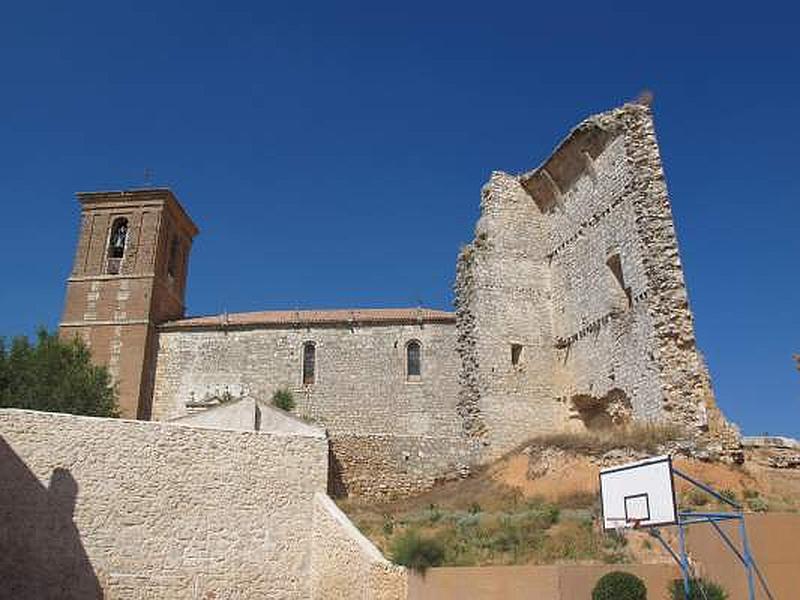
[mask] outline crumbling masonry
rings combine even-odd
[[[738,446],[738,432],[726,423],[716,407],[706,367],[697,348],[663,171],[649,106],[630,104],[581,122],[539,168],[516,177],[496,171],[482,191],[481,214],[474,241],[462,250],[458,261],[456,291],[458,347],[462,359],[459,411],[466,435],[481,441],[492,458],[536,434],[561,430],[600,427],[633,421],[675,422],[699,436],[707,432],[722,452]],[[512,352],[521,345],[523,355],[512,361]]]

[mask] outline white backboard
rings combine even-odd
[[[638,526],[647,527],[674,524],[677,520],[677,509],[674,488],[671,460],[669,456],[660,456],[600,470],[600,485],[603,525],[605,530]]]

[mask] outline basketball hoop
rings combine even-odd
[[[600,470],[600,488],[603,519],[603,528],[607,530],[620,528],[637,529],[669,525],[677,522],[677,506],[674,489],[671,460],[669,456],[661,456]]]
[[[746,570],[749,599],[756,600],[755,579],[756,575],[769,600],[774,599],[750,551],[746,532],[742,507],[708,486],[673,468],[671,458],[667,456],[660,456],[600,470],[600,490],[602,527],[606,531],[614,531],[617,536],[625,537],[629,530],[647,530],[671,556],[681,569],[685,598],[691,597],[690,582],[696,573],[686,550],[685,528],[690,525],[709,522],[742,564]],[[680,512],[677,505],[673,475],[677,476],[714,497],[723,504],[728,504],[734,510],[729,512]],[[733,541],[717,523],[729,520],[739,521],[741,541],[741,551],[737,548]],[[676,552],[659,532],[659,527],[677,525],[679,548]]]

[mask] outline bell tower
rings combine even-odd
[[[67,281],[66,300],[59,330],[61,337],[79,336],[89,345],[94,363],[107,365],[118,386],[120,413],[125,418],[149,419],[151,407],[157,349],[156,327],[163,322],[183,317],[185,309],[184,297],[191,244],[199,231],[170,189],[148,188],[123,191],[77,193],[81,208],[81,224],[73,269]]]

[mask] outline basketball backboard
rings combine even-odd
[[[638,527],[646,527],[670,525],[677,522],[677,505],[675,495],[671,460],[670,456],[660,456],[600,470],[600,485],[603,525],[605,530]]]

